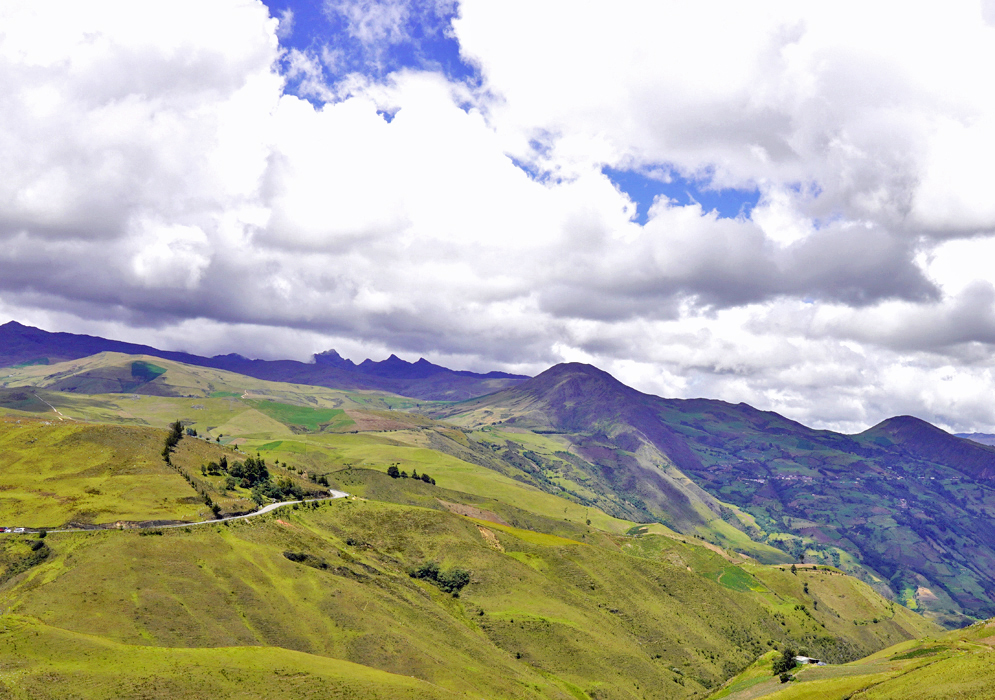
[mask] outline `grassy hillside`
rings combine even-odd
[[[950,463],[934,462],[874,431],[852,437],[808,429],[746,407],[714,406],[714,402],[668,402],[660,416],[687,440],[697,459],[683,468],[713,494],[750,512],[765,531],[774,534],[769,538],[797,557],[839,566],[863,576],[885,593],[950,625],[964,624],[964,614],[987,616],[995,612],[991,590],[995,580],[995,532],[991,519],[995,512],[995,490],[988,481],[974,479]],[[949,442],[966,443],[930,425],[929,438],[941,433]],[[938,455],[943,449],[935,447],[927,452]],[[989,451],[979,444],[977,452]]]
[[[0,657],[5,665],[0,684],[2,697],[23,700],[84,698],[92,700],[127,698],[159,698],[199,700],[206,697],[259,699],[286,698],[305,699],[346,698],[364,700],[379,698],[418,699],[452,698],[455,694],[419,680],[335,659],[274,647],[182,648],[138,646],[118,643],[104,638],[67,631],[22,616],[6,615],[0,623]]]
[[[815,666],[797,667],[791,672],[795,679],[785,684],[772,675],[773,652],[766,655],[711,696],[709,700],[753,700],[758,697],[773,700],[790,700],[808,698],[827,700],[938,700],[949,698],[965,700],[986,700],[991,697],[995,670],[995,621],[982,621],[967,628],[939,636],[900,643],[858,661],[840,666]]]
[[[51,527],[68,521],[106,523],[122,520],[200,520],[210,516],[205,496],[227,513],[252,509],[252,489],[209,463],[264,459],[274,484],[305,491],[320,479],[355,496],[342,501],[284,508],[249,520],[161,530],[117,530],[0,536],[0,697],[248,697],[703,698],[775,648],[791,645],[835,662],[849,662],[898,642],[942,634],[936,625],[832,567],[795,567],[777,547],[752,541],[746,531],[760,527],[750,514],[707,495],[648,442],[606,455],[598,450],[624,434],[604,422],[593,442],[556,430],[460,419],[463,425],[430,419],[403,397],[264,382],[162,360],[106,354],[67,366],[31,366],[12,370],[0,400],[0,524]],[[656,479],[655,493],[677,509],[658,518],[610,472],[631,458]],[[156,391],[89,394],[66,390],[85,374],[88,390],[107,391],[109,380],[135,377],[134,363],[145,384]],[[176,419],[197,435],[182,438],[166,464],[161,453],[167,426]],[[388,477],[388,466],[436,480]]]
[[[814,430],[776,414],[708,399],[668,400],[634,391],[596,368],[575,363],[558,366],[512,389],[440,409],[436,415],[468,427],[504,432],[530,430],[571,445],[573,478],[591,492],[610,494],[634,504],[642,502],[646,510],[682,532],[695,531],[716,542],[765,558],[764,546],[780,549],[791,560],[816,561],[845,569],[875,585],[879,591],[952,626],[995,613],[995,484],[995,449],[955,437],[914,417],[896,417],[856,437]],[[542,455],[542,467],[568,475],[570,470]]]
[[[397,406],[414,406],[418,401],[381,392],[345,391],[307,385],[269,381],[214,368],[196,366],[146,355],[128,355],[112,352],[105,352],[92,356],[59,363],[0,369],[0,386],[7,388],[31,387],[56,392],[83,395],[126,393],[147,396],[230,399],[249,398],[263,399],[272,398],[293,404],[306,405],[318,408],[366,407],[387,409]]]
[[[249,488],[226,483],[226,475],[205,473],[204,466],[224,460],[245,460],[246,454],[213,442],[189,437],[179,442],[168,465],[161,456],[167,431],[154,428],[89,424],[71,420],[47,420],[9,415],[0,417],[0,526],[37,528],[80,527],[122,522],[126,525],[144,521],[197,521],[213,517],[204,495],[220,505],[221,514],[247,512],[255,509]],[[316,485],[296,470],[273,461],[268,465],[273,479],[297,485],[306,492],[317,491]]]
[[[195,519],[202,505],[200,498],[177,473],[166,466],[160,455],[165,434],[164,430],[118,426],[101,426],[26,418],[0,417],[0,526],[54,527],[73,522],[84,524],[111,522],[118,520]]]
[[[806,598],[792,596],[796,575],[764,566],[760,577],[695,544],[660,535],[618,536],[575,525],[571,537],[541,533],[437,510],[365,500],[345,500],[314,508],[286,508],[255,520],[147,535],[133,530],[48,535],[49,557],[0,585],[0,605],[14,622],[5,638],[25,678],[64,677],[68,689],[83,652],[55,658],[49,646],[85,635],[98,647],[84,676],[98,688],[121,667],[124,683],[137,683],[148,676],[141,660],[153,657],[174,669],[175,698],[205,686],[209,669],[238,663],[238,647],[276,647],[423,680],[434,688],[489,697],[691,698],[715,687],[773,645],[808,639],[816,646],[843,634],[846,643],[831,642],[833,648],[855,656],[936,629],[906,610],[875,625],[833,627],[838,612],[828,601],[817,610],[801,611]],[[471,572],[469,583],[456,598],[408,574],[409,569],[432,560]],[[339,673],[352,682],[370,678],[349,665],[309,664],[297,655],[286,674],[309,673],[319,681]],[[813,578],[812,593],[830,599],[829,590],[848,597],[860,595],[859,581],[826,574],[827,584]],[[5,571],[32,554],[27,539],[7,536],[0,554]],[[153,655],[142,647],[194,649]],[[284,552],[311,555],[304,563],[292,561]],[[197,668],[187,680],[180,671],[185,665]],[[392,697],[387,685],[379,697]]]

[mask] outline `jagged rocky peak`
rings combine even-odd
[[[354,363],[350,360],[342,357],[335,349],[330,349],[320,353],[316,353],[313,357],[313,362],[318,365],[338,367],[355,367]]]

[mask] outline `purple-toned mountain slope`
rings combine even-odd
[[[12,321],[0,326],[0,366],[45,362],[49,363],[82,358],[102,352],[149,355],[188,364],[230,371],[261,379],[344,389],[364,389],[386,391],[418,399],[457,401],[484,395],[515,385],[529,377],[499,372],[481,374],[465,371],[456,371],[433,364],[423,359],[410,363],[393,355],[380,362],[366,360],[358,365],[340,356],[333,349],[316,355],[313,364],[290,360],[254,360],[235,354],[204,357],[184,352],[164,351],[149,346],[72,333],[52,333]]]

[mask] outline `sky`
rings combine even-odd
[[[422,357],[453,368],[537,373],[562,360],[590,362],[643,391],[670,397],[710,397],[774,410],[811,426],[857,432],[891,415],[912,414],[956,431],[995,432],[995,95],[988,76],[995,61],[995,1],[935,3],[681,2],[573,2],[453,0],[177,0],[141,2],[13,0],[0,4],[0,319],[195,352],[306,360],[329,347],[354,360]]]

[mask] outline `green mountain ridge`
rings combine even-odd
[[[989,478],[995,469],[995,449],[959,438],[915,418],[899,416],[854,436],[812,429],[774,413],[708,399],[664,399],[632,390],[597,368],[579,364],[559,365],[519,386],[442,409],[437,415],[465,426],[511,426],[552,431],[564,434],[601,474],[611,474],[611,488],[657,506],[654,516],[675,510],[666,496],[655,500],[636,456],[650,444],[674,467],[669,473],[676,479],[683,474],[716,502],[731,504],[747,515],[725,513],[725,520],[751,537],[792,554],[844,567],[878,586],[879,590],[956,627],[966,619],[995,615],[995,529],[992,525],[995,497]],[[672,524],[687,532],[687,521]]]
[[[937,631],[927,620],[882,599],[863,583],[828,569],[797,571],[749,564],[739,565],[689,539],[657,534],[616,535],[542,514],[510,511],[497,501],[490,505],[509,519],[527,518],[530,530],[449,512],[459,500],[489,519],[481,499],[411,480],[396,480],[379,471],[353,468],[334,473],[340,486],[367,496],[298,508],[288,506],[253,520],[164,531],[53,533],[43,540],[44,559],[24,567],[39,540],[8,536],[0,539],[0,568],[13,573],[0,582],[0,604],[4,610],[0,649],[6,668],[17,668],[17,686],[0,677],[0,687],[19,697],[67,697],[83,688],[85,697],[138,697],[152,667],[166,676],[156,697],[192,697],[205,692],[232,693],[270,663],[258,655],[283,649],[299,655],[282,659],[285,670],[262,680],[270,697],[299,697],[302,678],[317,698],[348,689],[358,697],[395,697],[400,676],[422,681],[404,691],[425,698],[444,691],[461,697],[636,698],[700,697],[774,645],[796,644],[844,662],[894,643]],[[471,572],[458,598],[408,574],[413,567],[432,560]],[[428,503],[432,508],[375,499],[389,494],[393,500]],[[298,562],[304,555],[321,566]]]
[[[208,518],[205,495],[225,513],[250,508],[249,493],[207,462],[264,459],[275,479],[307,490],[325,482],[352,495],[330,503],[287,506],[247,520],[162,530],[107,530],[0,536],[0,660],[0,697],[277,697],[701,698],[762,668],[772,650],[790,646],[843,666],[893,645],[942,636],[936,623],[963,619],[960,605],[920,562],[911,602],[879,563],[869,562],[858,536],[825,541],[835,522],[803,506],[796,491],[820,490],[819,471],[861,480],[856,493],[928,473],[983,489],[983,461],[929,426],[903,419],[854,437],[815,431],[770,412],[708,400],[676,401],[643,394],[586,365],[562,365],[504,392],[448,405],[387,394],[272,382],[156,358],[104,353],[66,363],[9,368],[0,381],[0,524],[52,527],[89,517],[89,525]],[[179,419],[188,430],[166,466],[158,453],[168,425]],[[879,496],[869,532],[906,532]],[[433,562],[443,575],[467,582],[455,596],[429,578],[411,576]],[[436,483],[387,476],[390,465],[409,475],[428,473]],[[138,379],[158,392],[112,391]],[[949,450],[958,468],[936,464],[937,450]]]

